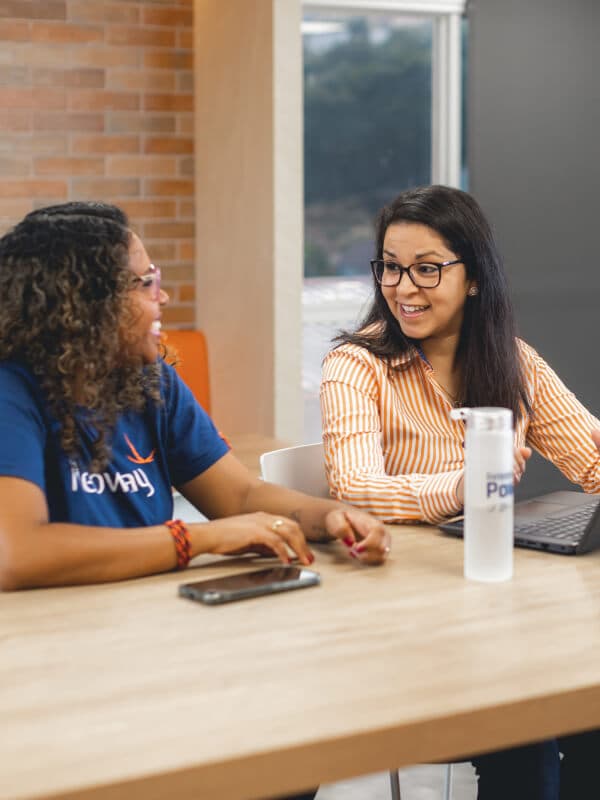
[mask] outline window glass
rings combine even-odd
[[[303,384],[305,403],[305,442],[321,439],[318,393],[322,358],[331,346],[331,339],[341,328],[352,328],[364,312],[371,289],[369,259],[373,257],[373,219],[378,209],[405,188],[431,182],[431,152],[432,20],[397,14],[320,11],[305,11],[303,25],[304,76],[305,282],[303,297]]]

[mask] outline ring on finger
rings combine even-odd
[[[278,533],[279,529],[284,525],[284,521],[280,517],[273,522],[271,526],[271,530],[275,533]]]

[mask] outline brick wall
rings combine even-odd
[[[32,208],[70,199],[104,199],[125,208],[155,263],[160,264],[171,302],[164,315],[166,323],[179,327],[194,327],[194,242],[192,0],[114,0],[0,0],[0,229],[2,233]]]

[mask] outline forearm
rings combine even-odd
[[[126,529],[96,527],[63,523],[41,523],[15,537],[3,537],[0,554],[2,569],[0,573],[0,589],[7,590],[54,586],[108,582],[155,574],[172,570],[176,567],[176,553],[173,539],[166,525]],[[192,557],[213,550],[215,537],[212,524],[189,524]]]
[[[388,475],[355,469],[350,473],[336,475],[334,470],[331,474],[331,480],[338,496],[353,506],[363,509],[385,522],[412,522],[419,521],[434,524],[459,512],[463,505],[462,486],[463,470],[458,470],[428,474],[416,473],[405,475]]]
[[[250,513],[268,508],[270,513],[287,517],[298,523],[307,539],[311,541],[328,541],[334,538],[327,533],[324,523],[325,517],[330,511],[350,509],[349,505],[333,500],[311,497],[287,488],[261,481],[257,481],[248,491],[243,502],[243,513]]]

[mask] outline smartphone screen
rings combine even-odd
[[[320,583],[320,577],[318,573],[303,567],[281,565],[260,570],[199,581],[180,585],[178,591],[182,597],[212,605],[268,594],[302,588]]]

